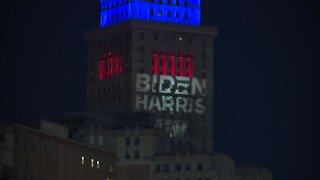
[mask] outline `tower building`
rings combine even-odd
[[[87,112],[109,112],[117,109],[126,113],[141,112],[153,114],[152,122],[155,128],[161,129],[159,153],[169,154],[177,152],[196,153],[212,153],[213,131],[213,42],[217,34],[217,29],[200,25],[201,19],[200,0],[101,0],[101,11],[100,28],[87,32],[85,37],[88,49],[87,100]]]

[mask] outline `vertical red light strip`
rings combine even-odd
[[[176,59],[175,52],[173,51],[171,51],[169,59],[170,59],[171,67],[171,72],[170,72],[172,76],[175,76],[177,74],[175,73],[176,67]]]
[[[110,51],[108,54],[108,67],[109,65],[108,70],[109,72],[108,73],[109,77],[112,77],[113,74],[112,69],[112,59],[113,61],[112,57],[113,59],[112,54]]]
[[[158,74],[159,70],[159,58],[158,51],[157,50],[153,50],[153,74]]]
[[[162,52],[162,74],[165,75],[167,74],[167,53],[164,49]]]
[[[187,74],[189,78],[190,76],[190,79],[193,75],[193,71],[192,73],[193,67],[193,57],[191,52],[188,52],[187,54],[186,61],[188,65],[188,69]]]
[[[114,56],[113,61],[113,71],[114,75],[118,75],[118,53],[119,52],[115,51],[114,52],[113,58]]]
[[[119,74],[122,75],[123,62],[122,53],[123,52],[119,51]]]
[[[184,76],[185,72],[184,74],[184,53],[183,52],[179,52],[178,62],[179,60],[178,64],[179,62],[179,76]]]
[[[103,73],[103,79],[106,79],[108,76],[107,71],[108,73],[107,60],[107,55],[105,52],[102,57],[103,65],[104,72]]]
[[[102,80],[104,79],[104,73],[105,75],[104,68],[104,62],[101,56],[99,64],[99,79]]]

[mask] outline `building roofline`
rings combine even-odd
[[[85,41],[86,40],[104,35],[111,32],[117,32],[119,31],[128,29],[128,27],[132,29],[135,28],[139,28],[158,31],[158,30],[171,32],[180,33],[178,32],[183,33],[198,34],[216,37],[218,35],[218,31],[216,27],[206,26],[195,26],[176,24],[166,24],[158,22],[148,22],[136,20],[131,20],[116,24],[102,28],[97,28],[85,31],[84,33],[85,37]]]
[[[86,146],[87,147],[96,149],[102,151],[106,151],[104,152],[114,155],[116,154],[111,151],[111,150],[104,148],[103,148],[96,146],[84,143],[74,140],[67,138],[63,138],[56,136],[50,134],[45,132],[46,131],[40,131],[42,130],[32,128],[15,123],[11,125],[14,127],[16,127],[21,128],[25,130],[31,131],[35,133],[39,133],[44,135],[48,137],[54,138],[65,141],[77,144],[82,146]]]

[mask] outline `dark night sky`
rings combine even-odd
[[[273,172],[275,180],[296,179],[319,179],[319,149],[318,145],[319,117],[316,102],[319,80],[315,78],[317,76],[316,61],[320,59],[319,22],[320,3],[316,0],[271,0],[267,1],[245,0],[203,0],[203,24],[219,27],[219,35],[215,42],[215,110],[214,132],[215,136],[215,151],[224,152],[231,155],[239,165],[263,165]],[[26,121],[73,111],[84,111],[85,87],[86,52],[83,36],[83,31],[99,26],[98,0],[56,0],[52,1],[34,0],[3,0],[1,4],[1,115],[1,121]]]

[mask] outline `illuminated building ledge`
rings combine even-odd
[[[146,2],[141,0],[122,1],[110,0],[101,0],[100,27],[104,27],[130,20],[140,20],[152,22],[159,22],[173,24],[181,24],[195,26],[200,26],[201,16],[200,18],[201,13],[200,6],[200,0],[185,0],[180,5],[180,2],[178,6],[176,0],[172,0],[170,4],[168,4],[167,0],[163,0],[160,4],[159,1],[154,1],[155,3]]]
[[[173,24],[168,24],[156,22],[150,22],[135,20],[131,20],[117,24],[112,25],[105,28],[96,28],[85,32],[85,38],[88,39],[105,35],[111,32],[117,32],[121,30],[126,29],[129,27],[136,28],[140,28],[152,30],[160,30],[169,32],[182,33],[189,33],[200,34],[204,36],[214,36],[214,37],[218,35],[218,31],[216,27],[206,26],[192,26],[177,24],[171,25]]]

